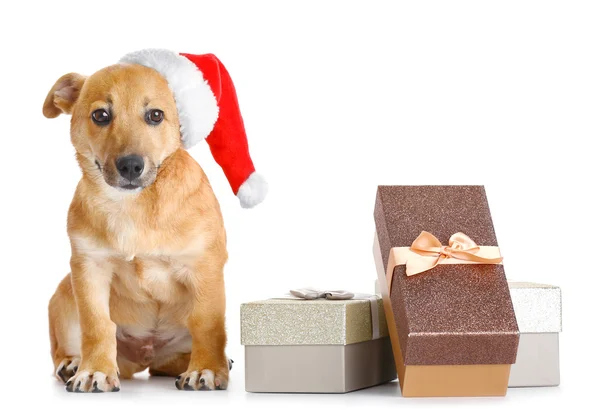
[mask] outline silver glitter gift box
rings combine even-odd
[[[549,285],[525,282],[508,282],[510,292],[520,333],[520,338],[516,362],[511,368],[508,387],[525,387],[558,386],[560,382],[559,359],[559,333],[562,329],[562,316],[561,291],[559,287]],[[376,280],[375,285],[375,293],[379,292]]]
[[[559,335],[562,325],[561,292],[559,287],[541,284],[522,282],[509,282],[509,288],[520,332],[520,341],[518,349],[516,363],[512,366],[509,381],[509,387],[558,386],[560,382],[559,363]]]
[[[272,299],[241,304],[241,340],[245,348],[245,387],[248,392],[301,393],[344,393],[388,382],[396,378],[393,356],[385,322],[382,301],[378,296],[374,316],[370,300],[332,300]]]

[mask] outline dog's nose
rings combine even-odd
[[[121,176],[129,180],[133,180],[137,178],[142,174],[144,167],[144,162],[142,157],[138,155],[129,155],[127,156],[121,157],[116,160],[116,167]]]

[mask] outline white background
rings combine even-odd
[[[600,11],[598,2],[568,1],[339,1],[249,2],[95,1],[4,2],[0,14],[0,36],[2,40],[0,116],[1,247],[1,402],[4,412],[16,409],[14,414],[37,413],[53,417],[184,417],[261,415],[286,417],[394,415],[489,417],[563,416],[593,401],[597,388],[598,285],[599,224],[597,143],[600,137]],[[222,206],[229,238],[230,261],[226,271],[228,305],[229,355],[236,360],[228,392],[177,392],[171,379],[124,381],[121,393],[98,395],[67,394],[52,376],[47,327],[47,301],[69,268],[69,247],[65,224],[67,209],[80,174],[68,136],[69,117],[46,121],[40,112],[45,95],[56,79],[67,72],[91,73],[118,60],[125,52],[148,47],[162,47],[190,53],[214,52],[224,61],[236,83],[255,165],[270,181],[270,196],[254,210],[242,210],[204,143],[191,150],[208,174]],[[561,338],[562,383],[559,388],[510,389],[505,399],[402,399],[395,383],[346,395],[263,395],[244,392],[243,349],[239,341],[239,304],[246,301],[279,295],[292,287],[310,285],[370,292],[376,275],[371,254],[375,192],[377,184],[485,184],[509,279],[556,284],[563,289],[564,320]]]

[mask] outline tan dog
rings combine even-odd
[[[119,377],[126,378],[149,367],[152,375],[182,376],[175,382],[179,389],[225,389],[228,384],[228,360],[225,354],[225,300],[223,268],[227,258],[225,232],[218,202],[202,169],[181,146],[180,123],[174,98],[165,79],[157,71],[135,64],[119,64],[104,69],[87,78],[73,73],[61,77],[50,90],[43,107],[44,116],[52,119],[62,113],[71,114],[71,138],[83,176],[78,185],[68,215],[68,232],[72,246],[71,271],[61,282],[49,305],[51,350],[57,377],[67,383],[67,390],[85,392],[119,391]]]

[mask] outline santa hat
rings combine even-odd
[[[206,139],[214,158],[223,170],[235,195],[239,198],[242,207],[251,208],[264,200],[268,189],[267,184],[263,177],[256,172],[249,153],[247,138],[237,99],[235,88],[229,73],[217,57],[212,54],[194,55],[159,49],[147,49],[126,54],[119,62],[138,64],[157,70],[167,81],[175,99],[179,115],[182,145],[187,149]]]

